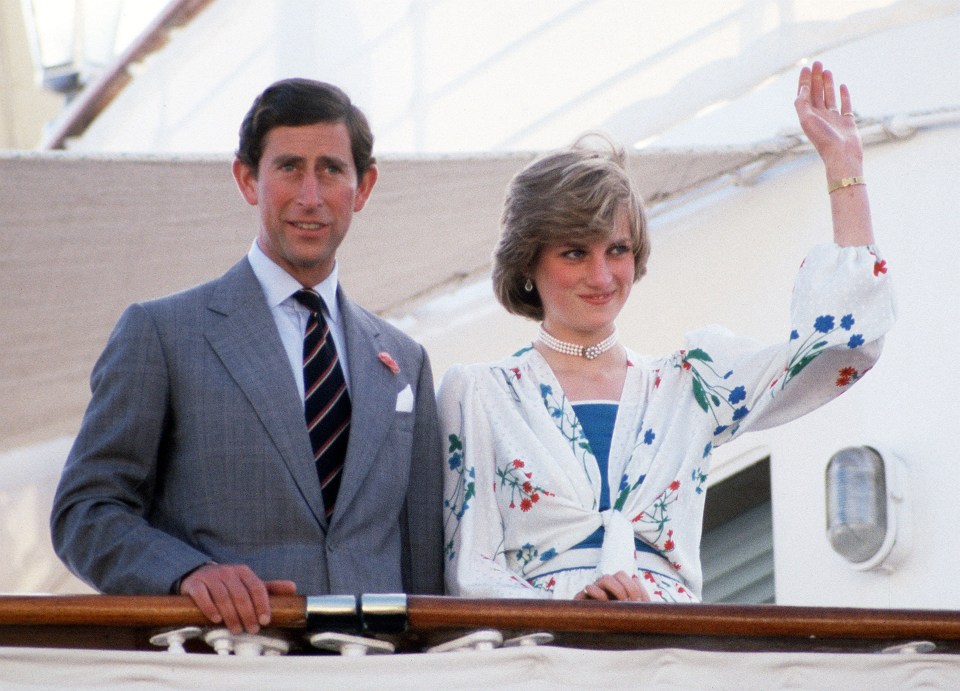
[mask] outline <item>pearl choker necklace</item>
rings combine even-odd
[[[618,336],[616,329],[609,337],[594,345],[588,346],[583,346],[559,340],[547,333],[541,325],[538,331],[538,340],[551,349],[563,354],[582,357],[592,360],[598,357],[603,353],[617,344]]]

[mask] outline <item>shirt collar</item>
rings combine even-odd
[[[300,303],[291,297],[296,291],[303,288],[302,284],[288,273],[265,254],[255,239],[247,256],[255,275],[263,290],[268,306],[272,309],[289,300],[297,307]],[[335,261],[333,269],[326,279],[312,287],[322,298],[326,307],[326,318],[332,319],[335,323],[339,323],[339,306],[336,298],[338,285],[338,266]]]

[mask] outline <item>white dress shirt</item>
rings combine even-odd
[[[310,311],[292,296],[304,286],[268,257],[267,258],[255,239],[248,254],[248,259],[260,284],[276,325],[302,400],[304,394],[303,371],[303,340]],[[336,263],[329,276],[322,282],[312,287],[321,297],[325,305],[324,316],[334,341],[349,394],[350,380],[344,329],[336,297],[338,284],[338,272]]]

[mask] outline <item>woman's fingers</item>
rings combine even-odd
[[[594,583],[586,586],[573,597],[577,600],[590,599],[604,601],[632,601],[647,602],[650,598],[637,576],[628,574],[624,570],[613,574],[606,574],[602,576]]]
[[[811,68],[810,91],[810,104],[815,108],[819,108],[823,106],[823,89],[822,66],[819,62],[815,62]]]
[[[797,98],[798,102],[808,103],[812,108],[844,113],[849,113],[850,101],[849,91],[845,85],[839,85],[839,104],[837,94],[837,89],[833,72],[824,69],[822,64],[818,61],[813,63],[813,67],[803,67],[799,75]]]
[[[824,70],[822,74],[823,94],[823,99],[824,107],[831,111],[840,112],[837,103],[834,81],[832,73],[828,70]]]
[[[614,575],[614,577],[622,587],[625,595],[619,599],[630,601],[649,601],[649,597],[636,574],[628,575],[625,571],[621,571]]]
[[[608,595],[606,590],[599,584],[603,581],[603,577],[596,582],[597,583],[587,585],[583,590],[584,595],[584,599],[588,599],[606,601],[611,599]]]
[[[845,84],[841,84],[839,88],[841,105],[840,106],[840,113],[845,116],[849,115],[853,115],[852,103],[849,90]]]

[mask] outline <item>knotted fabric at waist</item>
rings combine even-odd
[[[670,569],[669,563],[659,551],[634,535],[633,524],[619,511],[611,509],[600,512],[590,512],[588,522],[584,520],[583,527],[591,532],[573,545],[565,546],[563,538],[577,538],[569,523],[565,528],[559,527],[541,544],[523,543],[523,548],[506,551],[507,563],[528,579],[570,569],[598,569],[599,573],[634,572],[638,567],[666,572]]]

